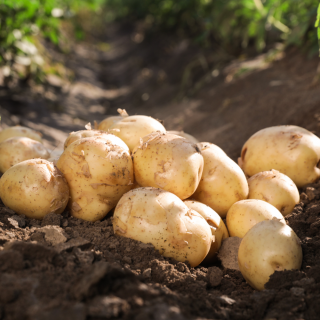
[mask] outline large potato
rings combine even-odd
[[[60,157],[57,163],[57,167],[63,172],[69,185],[71,198],[69,202],[69,206],[71,210],[71,215],[89,221],[94,221],[102,219],[111,209],[115,207],[122,195],[131,189],[134,181],[133,174],[133,165],[129,151],[124,149],[123,147],[99,137],[91,137],[78,140],[69,145]]]
[[[192,267],[197,266],[206,256],[210,248],[212,237],[209,226],[205,220],[201,215],[187,207],[178,197],[171,193],[160,189],[152,188],[137,188],[123,195],[115,209],[113,221],[114,232],[119,235],[144,242],[153,244],[158,251],[163,255],[183,262],[188,261]]]
[[[211,245],[210,250],[204,260],[204,263],[211,263],[215,259],[220,248],[223,240],[229,237],[228,231],[223,221],[219,215],[212,209],[208,206],[204,204],[197,201],[186,200],[184,202],[188,208],[193,210],[197,212],[206,220],[210,227],[213,237]]]
[[[9,138],[16,137],[27,137],[34,140],[38,141],[42,143],[41,134],[38,132],[32,129],[26,127],[20,126],[15,126],[13,127],[9,127],[5,129],[0,132],[0,142],[1,142]]]
[[[271,170],[258,173],[254,175],[249,179],[248,178],[249,192],[248,199],[259,199],[267,202],[271,204],[275,207],[285,216],[292,212],[295,205],[299,203],[300,199],[299,191],[293,181],[287,176],[275,170]]]
[[[14,165],[23,161],[36,158],[48,159],[50,155],[49,153],[43,145],[43,144],[35,140],[24,137],[14,137],[5,140],[0,143],[0,172],[4,173],[7,170]]]
[[[82,131],[71,132],[66,140],[64,144],[64,149],[66,149],[69,145],[75,141],[83,138],[94,137],[99,137],[105,139],[122,147],[126,150],[129,150],[128,146],[119,138],[114,135],[101,130],[80,130]]]
[[[55,213],[60,214],[64,211],[69,199],[69,187],[62,173],[49,161],[40,159],[33,159],[24,161],[17,164],[6,171],[0,179],[0,197],[4,204],[19,214],[23,214],[32,219],[41,219],[49,213]]]
[[[229,210],[226,217],[226,221],[230,236],[235,237],[243,238],[248,231],[255,225],[262,221],[276,219],[280,220],[283,224],[287,224],[286,223],[281,213],[275,207],[268,203],[264,201],[260,200],[251,199],[249,200],[244,200],[234,203]]]
[[[247,176],[252,176],[257,173],[273,169],[277,170],[291,178],[296,185],[300,188],[319,179],[320,175],[320,170],[318,167],[320,156],[320,139],[312,133],[305,129],[291,125],[289,126],[279,126],[267,128],[259,131],[249,138],[249,139],[243,146],[240,160],[242,168]]]
[[[109,128],[109,132],[117,136],[125,142],[131,151],[140,144],[140,139],[149,134],[158,131],[164,133],[167,131],[160,122],[156,120],[151,117],[141,115],[137,115],[133,116],[124,117],[118,122],[113,125]]]
[[[241,242],[238,253],[238,262],[241,273],[248,283],[254,288],[258,290],[263,290],[265,285],[268,281],[270,276],[276,271],[300,269],[302,262],[302,250],[299,238],[291,228],[278,221],[272,220],[261,222],[254,226],[245,236]]]
[[[167,133],[174,134],[182,137],[190,141],[191,142],[196,144],[200,142],[196,139],[196,138],[189,134],[184,132],[185,131],[167,131]]]
[[[213,144],[205,142],[201,142],[198,146],[200,146],[204,161],[204,168],[201,180],[197,189],[193,195],[192,198],[205,204],[212,208],[215,211],[223,218],[225,217],[230,207],[236,202],[247,198],[248,194],[248,185],[247,180],[243,172],[237,164],[225,154],[222,149]]]
[[[203,170],[203,158],[197,146],[185,139],[177,135],[161,133],[156,132],[144,137],[140,145],[133,152],[134,168],[136,181],[140,186],[147,187],[157,187],[173,193],[181,199],[185,199],[191,196],[198,186]]]

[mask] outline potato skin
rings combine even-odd
[[[302,187],[319,179],[320,175],[320,170],[317,166],[320,158],[320,139],[312,133],[305,129],[297,126],[290,125],[288,126],[279,126],[266,128],[259,131],[249,138],[242,148],[241,156],[242,168],[249,177],[260,172],[275,169],[286,175],[294,181],[298,188]]]
[[[98,129],[103,131],[107,131],[115,124],[120,121],[125,117],[121,116],[111,116],[106,118],[98,124]]]
[[[43,145],[43,144],[35,140],[24,137],[14,137],[7,139],[0,143],[0,171],[3,173],[11,167],[16,164],[26,160],[37,158],[48,159],[50,155],[49,153]]]
[[[248,199],[259,199],[267,202],[271,204],[275,207],[285,216],[291,213],[295,205],[299,203],[300,199],[299,191],[293,181],[287,176],[283,174],[276,170],[271,170],[258,173],[254,175],[248,179],[249,191]]]
[[[201,142],[198,146],[200,147],[204,160],[204,170],[198,188],[192,196],[192,198],[209,206],[223,218],[225,217],[230,207],[236,202],[247,198],[249,190],[247,180],[243,172],[237,164],[225,154],[223,150],[214,144],[206,142]]]
[[[213,237],[210,249],[206,257],[202,263],[209,264],[215,260],[218,252],[221,246],[223,240],[229,237],[228,231],[223,221],[219,215],[212,209],[208,206],[204,204],[197,201],[189,200],[185,200],[184,202],[188,208],[193,210],[197,212],[206,220],[210,227]]]
[[[235,202],[229,210],[226,217],[226,221],[230,236],[236,237],[243,238],[250,229],[257,224],[262,221],[268,220],[277,219],[286,225],[286,223],[280,211],[270,204],[262,200],[250,199]]]
[[[178,197],[171,193],[160,189],[152,188],[137,188],[123,195],[116,207],[113,220],[113,226],[115,234],[137,240],[146,243],[151,243],[163,255],[183,262],[188,261],[192,267],[197,266],[206,256],[210,248],[212,237],[209,226],[205,220],[201,215],[187,207]]]
[[[55,213],[60,214],[64,211],[69,199],[69,187],[62,173],[49,161],[41,159],[34,159],[21,162],[7,170],[0,179],[0,196],[4,204],[19,214],[23,214],[32,219],[41,219],[48,213]]]
[[[146,187],[151,186],[151,187],[160,188],[173,193],[183,200],[191,196],[198,186],[203,170],[203,158],[197,146],[180,136],[155,132],[143,138],[141,143],[132,153],[134,164],[135,177],[137,182],[140,186]]]
[[[79,130],[81,131],[71,132],[69,136],[66,140],[64,144],[64,149],[66,149],[70,144],[79,139],[83,138],[94,137],[94,136],[106,139],[107,140],[117,144],[120,146],[122,146],[125,150],[129,150],[128,146],[119,138],[113,135],[101,130]]]
[[[254,288],[258,290],[263,290],[265,285],[268,281],[270,276],[276,271],[299,269],[301,268],[303,255],[300,240],[295,233],[289,226],[285,225],[278,221],[274,220],[270,220],[261,222],[254,226],[245,236],[241,242],[238,253],[238,262],[241,273],[248,283]]]
[[[109,128],[109,132],[115,135],[125,142],[131,151],[140,144],[140,139],[149,134],[158,131],[164,133],[167,131],[162,124],[158,121],[151,117],[140,115],[135,116],[130,116],[124,117],[118,122],[114,124]]]
[[[1,142],[9,138],[16,137],[27,137],[34,140],[38,141],[42,143],[41,134],[38,132],[34,130],[27,127],[19,126],[12,126],[14,127],[9,127],[5,129],[0,132],[0,142]]]
[[[191,142],[196,144],[200,142],[196,139],[196,138],[189,134],[184,132],[185,131],[167,131],[167,133],[172,134],[174,134],[182,137],[190,141]]]
[[[111,209],[115,207],[121,196],[132,188],[134,178],[133,175],[133,164],[129,152],[117,144],[98,137],[91,137],[78,140],[70,144],[60,157],[57,163],[57,167],[63,172],[69,185],[71,198],[69,202],[69,206],[72,216],[89,221],[96,221],[102,219]]]

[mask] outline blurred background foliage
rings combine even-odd
[[[40,68],[43,62],[36,44],[38,35],[43,37],[58,45],[62,35],[59,31],[60,20],[68,19],[74,22],[75,38],[82,39],[83,35],[77,14],[84,11],[95,13],[104,22],[119,21],[140,22],[144,24],[149,33],[164,32],[173,32],[192,39],[201,45],[206,46],[218,45],[234,55],[239,54],[248,47],[252,47],[259,52],[264,50],[269,46],[279,41],[289,45],[298,45],[311,54],[318,52],[315,24],[319,0],[175,0],[0,0],[0,64],[8,68],[3,73],[10,73],[10,69],[15,62],[26,65],[31,71]],[[316,25],[319,31],[319,10]]]

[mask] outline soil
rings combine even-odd
[[[213,265],[191,268],[188,264],[164,258],[150,245],[113,235],[111,211],[105,219],[93,223],[70,217],[67,209],[61,216],[49,214],[41,221],[29,219],[0,204],[0,318],[41,320],[62,319],[133,319],[137,320],[232,319],[319,319],[320,308],[320,182],[301,189],[301,201],[285,220],[300,238],[303,251],[303,263],[300,271],[280,271],[273,274],[262,292],[256,291],[247,284],[239,271],[223,267],[218,259]],[[219,145],[234,159],[239,155],[242,145],[251,134],[264,127],[280,124],[295,124],[303,126],[319,135],[320,131],[317,110],[320,103],[319,84],[316,71],[318,63],[317,58],[309,59],[295,49],[286,50],[283,57],[262,68],[258,68],[240,76],[235,76],[241,62],[237,61],[227,67],[227,59],[221,59],[216,68],[217,51],[214,57],[208,51],[199,49],[189,41],[162,36],[155,39],[148,37],[142,42],[134,42],[139,29],[114,25],[105,31],[104,39],[92,37],[83,43],[74,43],[68,57],[47,46],[55,60],[63,63],[74,72],[74,82],[50,77],[46,85],[19,85],[0,88],[3,125],[22,124],[38,129],[43,133],[48,147],[60,148],[69,131],[80,129],[89,121],[102,120],[106,115],[115,114],[117,108],[125,108],[131,114],[147,114],[164,120],[168,129],[182,129],[194,135],[202,141],[209,141]],[[191,75],[185,85],[181,83],[186,66],[190,65]],[[111,50],[102,50],[97,40],[109,43]],[[205,68],[198,61],[201,54],[207,62]],[[219,69],[219,75],[212,77],[212,68]],[[198,85],[198,90],[191,90]]]

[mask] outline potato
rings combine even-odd
[[[183,202],[188,206],[188,208],[193,210],[200,214],[207,222],[209,224],[213,237],[211,244],[210,250],[207,255],[203,262],[206,263],[210,263],[215,259],[220,248],[223,240],[229,237],[228,231],[223,221],[219,215],[212,209],[206,205],[196,201],[187,200]]]
[[[113,125],[109,128],[109,132],[117,136],[125,142],[131,151],[140,144],[140,139],[149,134],[158,131],[164,134],[166,131],[164,127],[160,122],[156,120],[151,117],[141,115],[132,116],[124,117],[118,122]]]
[[[270,276],[276,271],[300,269],[302,262],[302,250],[300,240],[292,229],[288,226],[278,221],[272,220],[261,222],[254,226],[245,236],[241,242],[238,253],[238,262],[241,273],[248,283],[254,288],[258,290],[263,290],[265,285],[268,281]]]
[[[71,132],[69,136],[66,140],[64,144],[64,149],[66,149],[70,144],[79,139],[83,138],[92,137],[96,136],[97,137],[103,138],[109,141],[111,141],[111,143],[115,143],[120,146],[129,151],[129,149],[127,145],[119,138],[113,135],[101,130],[80,130],[82,131]]]
[[[156,132],[144,137],[140,145],[134,149],[132,156],[133,156],[135,177],[138,184],[144,187],[157,187],[173,193],[183,200],[191,196],[198,186],[203,170],[203,158],[197,146],[185,139],[177,135],[161,133]]]
[[[23,161],[31,159],[36,158],[48,159],[49,153],[43,145],[43,144],[35,140],[30,139],[26,137],[13,137],[8,139],[7,139],[0,143],[0,172],[4,173],[7,170],[14,165]]]
[[[19,214],[23,214],[32,219],[41,219],[49,213],[61,214],[64,210],[69,200],[69,187],[62,173],[49,161],[40,159],[34,159],[21,162],[7,170],[0,179],[0,195],[1,199],[5,205]]]
[[[29,128],[21,126],[16,126],[12,127],[9,127],[5,129],[0,132],[0,142],[1,142],[9,138],[16,137],[27,137],[34,140],[38,141],[42,143],[41,134],[38,132]]]
[[[279,126],[267,128],[259,131],[249,138],[249,139],[244,145],[242,149],[240,162],[243,170],[249,177],[260,172],[267,171],[273,169],[277,170],[291,178],[298,188],[302,187],[319,179],[320,175],[320,170],[318,167],[320,156],[320,139],[316,136],[307,130],[296,126],[291,125],[289,126]]]
[[[112,116],[108,117],[99,123],[98,128],[100,130],[104,131],[108,131],[110,128],[112,126],[123,119],[123,117],[121,116]]]
[[[132,188],[133,182],[133,165],[129,151],[117,144],[119,138],[109,135],[115,138],[113,144],[112,142],[99,137],[82,138],[70,144],[60,157],[57,163],[57,167],[63,172],[69,185],[71,198],[69,202],[69,206],[72,216],[89,221],[96,221],[102,219],[111,209],[115,207],[121,196]]]
[[[182,137],[190,141],[191,142],[196,144],[200,142],[196,139],[196,138],[189,134],[184,132],[185,131],[167,131],[167,133],[174,134]]]
[[[249,190],[247,180],[243,172],[237,164],[233,160],[228,157],[222,149],[213,144],[205,142],[201,142],[198,146],[200,147],[204,160],[204,168],[201,180],[197,189],[193,195],[192,198],[205,204],[212,208],[215,211],[223,218],[225,217],[230,207],[236,202],[247,198]]]
[[[252,176],[248,181],[249,188],[249,192],[248,199],[259,199],[267,202],[271,204],[275,207],[285,216],[292,212],[293,208],[299,203],[300,199],[299,191],[293,181],[287,176],[275,170],[271,170],[258,173]]]
[[[151,243],[163,255],[183,262],[188,261],[192,267],[197,266],[206,256],[210,248],[212,237],[209,225],[202,216],[193,210],[189,209],[178,197],[171,193],[160,189],[152,188],[138,188],[126,193],[120,200],[115,209],[113,221],[113,226],[115,234],[137,240],[146,243]]]
[[[230,236],[236,237],[243,238],[245,235],[253,226],[262,221],[268,220],[277,219],[286,225],[286,223],[280,211],[270,204],[264,201],[260,200],[251,199],[249,200],[244,200],[237,202],[231,206],[227,214],[226,219],[227,227],[229,231]]]

